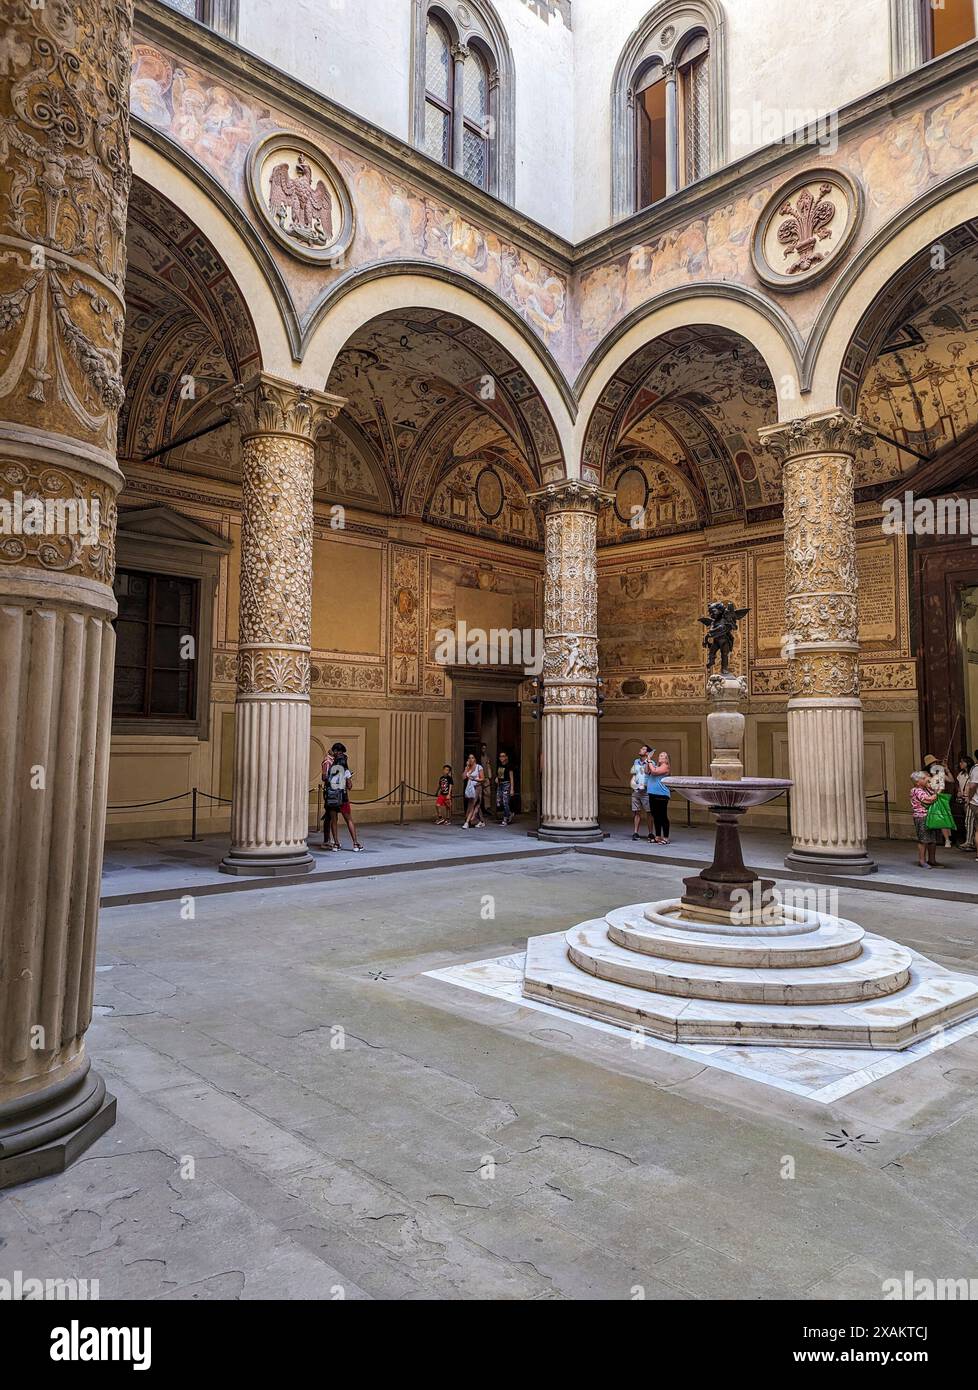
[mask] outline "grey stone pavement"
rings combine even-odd
[[[540,842],[526,833],[533,822],[519,819],[506,829],[490,821],[484,830],[461,831],[458,821],[451,827],[438,827],[427,821],[370,824],[360,828],[363,854],[352,853],[345,827],[341,828],[341,851],[323,851],[321,832],[309,838],[316,863],[312,873],[277,882],[286,886],[316,880],[446,867],[505,857],[566,854],[565,848]],[[268,878],[223,875],[218,866],[230,843],[226,835],[211,835],[194,842],[182,837],[110,842],[105,848],[102,907],[158,901],[187,894],[233,893],[269,885]],[[907,840],[873,840],[869,850],[879,866],[878,873],[863,877],[826,876],[823,881],[881,891],[920,891],[930,895],[978,903],[978,861],[973,853],[965,854],[956,849],[938,854],[943,866],[938,872],[918,868],[915,843]],[[675,865],[700,867],[712,858],[713,828],[705,825],[674,823],[669,847],[631,841],[632,821],[609,819],[604,824],[609,836],[597,847],[602,855],[610,853]],[[745,858],[756,869],[801,881],[803,875],[786,873],[783,860],[791,844],[786,834],[747,828],[742,834]]]
[[[978,1277],[978,1035],[963,1039],[828,1106],[605,1032],[424,977],[427,971],[519,950],[528,936],[569,926],[616,904],[673,895],[680,875],[674,865],[601,855],[532,856],[195,897],[193,919],[178,899],[103,911],[91,1053],[119,1104],[119,1122],[67,1173],[0,1194],[0,1276],[98,1278],[102,1299],[630,1299],[640,1288],[649,1299],[879,1298],[886,1277]],[[973,905],[858,888],[840,890],[839,911],[953,966],[978,971],[978,932]]]

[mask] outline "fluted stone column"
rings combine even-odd
[[[544,700],[542,716],[542,808],[540,838],[565,842],[584,842],[602,839],[598,815],[598,753],[597,566],[596,562],[598,509],[612,494],[592,484],[570,480],[549,485],[532,495],[543,514],[545,545],[544,633]]]
[[[114,1121],[115,1103],[87,1058],[84,1039],[91,1017],[110,734],[116,603],[112,592],[117,494],[122,484],[115,453],[117,416],[124,392],[119,368],[124,314],[126,216],[129,187],[128,101],[132,0],[83,0],[35,7],[20,0],[2,5],[3,72],[0,76],[0,475],[0,1187],[62,1170]]]
[[[864,784],[863,715],[859,693],[857,576],[854,513],[854,456],[860,444],[872,437],[861,422],[839,410],[760,431],[763,442],[783,466],[786,629],[784,647],[791,674],[788,719],[790,769],[792,780],[792,849],[785,862],[788,867],[869,874],[877,867],[866,854],[867,831]]]
[[[316,434],[342,408],[343,400],[263,375],[235,388],[230,402],[241,432],[243,525],[240,576],[239,638],[230,850],[220,867],[231,874],[287,874],[308,871],[314,861],[307,848],[309,767],[314,445]]]

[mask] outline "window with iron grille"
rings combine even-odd
[[[119,610],[115,624],[117,641],[112,715],[127,719],[193,719],[195,706],[195,653],[198,636],[199,584],[198,579],[120,569],[116,574],[114,588]],[[185,639],[193,638],[192,647]]]
[[[684,50],[679,65],[679,114],[681,162],[680,184],[684,187],[709,173],[711,168],[710,147],[709,77],[708,71],[709,49],[707,36],[702,34],[695,37]]]

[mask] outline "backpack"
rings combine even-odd
[[[326,789],[326,807],[331,810],[339,810],[347,799],[347,769],[339,763],[335,763],[328,773]]]

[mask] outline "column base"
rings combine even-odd
[[[101,1076],[86,1065],[83,1074],[50,1089],[32,1103],[0,1106],[0,1189],[63,1172],[98,1138],[116,1123],[116,1098],[108,1094]]]
[[[232,849],[218,866],[220,871],[232,875],[283,876],[301,874],[311,871],[315,864],[314,856],[307,850],[286,855],[253,855],[239,854]]]
[[[847,875],[866,875],[878,871],[878,865],[863,852],[850,855],[839,853],[797,850],[793,849],[785,858],[784,863],[786,868],[804,872],[829,873]]]
[[[577,828],[551,827],[541,826],[535,833],[538,839],[550,842],[575,844],[599,842],[608,836],[599,826]]]

